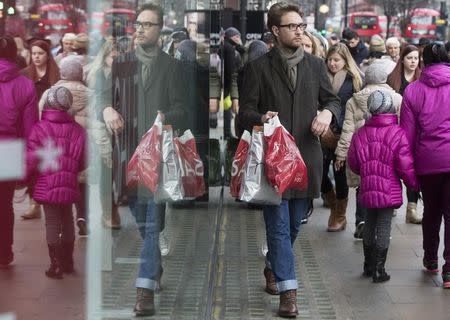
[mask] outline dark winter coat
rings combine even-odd
[[[20,71],[14,62],[4,59],[0,59],[0,110],[1,114],[0,119],[0,139],[11,138],[24,138],[28,137],[34,124],[38,121],[38,103],[36,93],[33,82],[25,76],[20,74]]]
[[[55,110],[43,110],[41,121],[34,126],[28,140],[27,147],[27,177],[34,182],[33,198],[39,203],[60,204],[68,204],[76,202],[80,196],[80,192],[78,186],[78,175],[86,166],[86,138],[85,129],[75,122],[74,118],[65,111]],[[43,163],[38,151],[43,148],[47,156],[51,155],[50,150],[44,149],[50,142],[54,148],[52,150],[60,149],[61,154],[53,159],[57,168],[40,168]]]
[[[319,139],[312,133],[311,128],[313,120],[316,116],[320,105],[331,112],[337,120],[341,112],[339,98],[333,94],[330,81],[327,75],[326,67],[323,60],[306,53],[298,65],[296,88],[292,91],[287,74],[283,67],[278,49],[274,48],[270,52],[258,59],[249,63],[244,78],[239,114],[240,122],[243,128],[250,131],[254,125],[262,125],[260,117],[268,111],[277,111],[282,124],[294,137],[308,169],[308,188],[305,192],[290,190],[282,196],[288,198],[317,198],[320,194],[320,184],[322,177],[322,151]]]
[[[142,136],[152,125],[157,115],[158,109],[165,115],[165,124],[170,124],[176,129],[185,129],[187,125],[185,117],[185,102],[186,94],[183,82],[184,78],[179,62],[160,50],[152,69],[152,77],[143,88],[141,71],[143,66],[134,53],[129,53],[119,57],[114,61],[112,69],[113,95],[113,106],[122,116],[124,120],[124,130],[119,136],[113,156],[115,163],[113,170],[115,174],[114,179],[120,195],[124,195],[126,191],[124,183],[126,167]]]
[[[353,58],[358,66],[363,62],[363,60],[367,59],[369,55],[369,51],[365,44],[360,40],[355,48],[349,48]]]
[[[401,110],[400,124],[405,131],[408,139],[412,145],[418,175],[426,175],[450,172],[450,65],[442,64],[433,64],[424,68],[418,81],[409,84],[404,93]]]
[[[361,177],[361,181],[359,195],[359,200],[364,207],[369,208],[397,208],[401,206],[403,202],[402,195],[402,186],[400,180],[401,178],[408,187],[414,190],[418,190],[418,182],[415,173],[413,157],[410,146],[404,131],[398,124],[398,117],[393,114],[376,115],[367,121],[365,125],[354,134],[352,140],[348,154],[348,162],[350,169]]]

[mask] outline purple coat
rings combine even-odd
[[[402,187],[400,177],[410,189],[418,190],[418,182],[415,173],[412,152],[404,131],[398,124],[398,119],[396,115],[392,114],[383,114],[374,116],[360,129],[353,136],[348,155],[348,163],[352,171],[361,176],[359,200],[365,208],[399,208],[402,204]]]
[[[34,85],[32,81],[19,73],[19,70],[15,63],[5,59],[0,59],[0,139],[15,138],[27,138],[33,126],[38,120],[38,106],[36,93]]]
[[[415,160],[415,166],[418,175],[425,175],[450,172],[450,65],[440,64],[433,64],[424,68],[418,81],[413,82],[407,87],[403,96],[400,119],[400,125],[404,129],[412,147]]]
[[[39,203],[62,204],[68,204],[73,203],[79,199],[80,195],[78,184],[78,173],[85,168],[86,135],[85,130],[80,125],[76,123],[73,117],[64,111],[54,110],[44,110],[41,121],[34,126],[28,140],[27,147],[27,169],[29,179],[34,181],[34,187],[33,198]]]

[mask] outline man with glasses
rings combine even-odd
[[[322,172],[322,154],[319,137],[326,132],[333,117],[337,118],[341,114],[339,98],[334,95],[323,60],[304,52],[302,47],[301,36],[306,27],[302,19],[303,13],[297,5],[282,3],[276,3],[269,9],[267,26],[275,38],[275,47],[265,55],[258,59],[249,63],[244,76],[243,90],[246,94],[241,97],[239,114],[240,120],[246,130],[251,130],[254,125],[261,125],[277,114],[282,124],[294,137],[308,169],[308,190],[289,190],[283,194],[281,205],[267,205],[262,207],[266,228],[268,250],[264,272],[266,279],[266,291],[270,294],[280,294],[280,301],[278,313],[280,317],[295,317],[298,313],[296,296],[298,286],[295,273],[294,242],[298,234],[302,219],[310,208],[310,199],[319,197]]]
[[[181,68],[177,61],[162,51],[158,44],[163,24],[163,12],[160,6],[150,3],[146,3],[138,10],[135,25],[136,47],[135,51],[118,57],[113,64],[113,97],[114,109],[119,111],[110,112],[112,118],[105,122],[110,124],[110,129],[119,135],[120,147],[119,154],[125,154],[127,159],[121,159],[122,167],[126,166],[144,133],[151,127],[158,113],[162,116],[164,122],[172,125],[178,129],[182,129],[181,124],[186,125],[184,118],[184,92],[181,73]],[[137,316],[153,315],[155,311],[154,300],[154,292],[158,287],[163,270],[161,264],[161,252],[159,246],[159,235],[163,221],[165,204],[156,204],[150,191],[141,187],[126,190],[129,206],[138,226],[140,234],[144,241],[141,253],[141,259],[138,276],[135,283],[137,290],[137,299],[134,311]]]

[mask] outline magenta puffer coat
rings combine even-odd
[[[12,62],[8,60],[0,58],[0,139],[17,138],[27,138],[33,126],[38,120],[38,105],[36,93],[33,82],[25,76],[21,75],[17,66]]]
[[[41,121],[34,126],[28,140],[27,147],[27,169],[28,177],[34,184],[33,198],[39,203],[60,204],[68,204],[73,203],[79,199],[80,193],[78,186],[78,173],[85,169],[86,163],[85,156],[86,144],[86,137],[85,130],[80,125],[76,123],[73,117],[64,111],[54,110],[44,110]]]
[[[413,82],[407,87],[403,96],[400,118],[400,125],[404,129],[412,147],[415,160],[415,167],[418,175],[426,175],[444,173],[450,172],[450,65],[446,64],[432,64],[424,68],[418,81]]]
[[[398,119],[396,115],[392,114],[383,114],[381,115],[376,115],[369,119],[363,127],[353,136],[348,155],[348,163],[352,171],[361,176],[361,182],[359,196],[359,200],[364,207],[369,208],[397,208],[401,206],[403,202],[402,197],[402,187],[400,177],[410,189],[418,190],[418,182],[415,173],[413,158],[408,140],[404,131],[398,124]]]

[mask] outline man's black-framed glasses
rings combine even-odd
[[[289,28],[290,31],[297,31],[295,30],[300,29],[301,31],[305,31],[307,27],[307,24],[305,23],[300,23],[298,24],[292,23],[288,24],[280,25],[277,27],[285,27]]]
[[[145,30],[147,30],[154,26],[160,26],[160,24],[158,23],[148,22],[144,22],[136,21],[133,25],[133,27],[137,30],[141,27]]]

